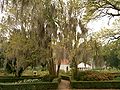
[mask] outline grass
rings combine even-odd
[[[33,72],[36,71],[38,76],[44,76],[49,74],[50,73],[46,70],[47,71],[43,71],[40,69],[35,70],[29,69],[27,69],[23,72],[22,76],[33,76],[34,75]],[[8,74],[5,70],[1,69],[0,70],[0,76],[14,76],[14,74]]]
[[[34,72],[33,74],[34,70],[25,70],[22,75],[25,76],[33,76],[34,74]],[[49,74],[49,72],[47,71],[36,70],[37,74],[37,76],[44,76]]]

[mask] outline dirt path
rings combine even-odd
[[[58,87],[58,90],[71,90],[70,87],[70,81],[66,80],[61,80],[61,81]]]

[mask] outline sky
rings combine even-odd
[[[109,21],[109,18],[106,16],[99,19],[98,20],[93,20],[89,22],[87,27],[90,29],[91,32],[97,32],[97,31],[100,31],[101,29],[103,29],[103,28],[110,28],[114,25],[112,25],[116,18],[111,18],[110,21]],[[109,22],[109,23],[108,22]]]

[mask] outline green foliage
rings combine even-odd
[[[61,75],[61,79],[66,80],[70,80],[70,76],[65,75]]]
[[[46,75],[44,76],[40,79],[44,82],[52,82],[55,77],[55,76],[50,75]]]
[[[74,80],[81,81],[105,81],[108,80],[106,81],[111,80],[115,77],[115,75],[108,73],[96,71],[79,71],[77,78]]]
[[[65,72],[64,70],[60,70],[60,75],[64,75],[71,76],[72,72],[70,71]]]
[[[67,51],[69,59],[72,60],[73,58],[77,58],[79,54],[79,41],[87,32],[88,31],[82,21],[83,17],[78,20],[77,21],[79,14],[81,18],[85,15],[82,14],[85,12],[80,12],[84,7],[83,2],[78,0],[74,1],[71,0],[66,3],[62,0],[57,1],[47,0],[43,0],[37,1],[39,0],[31,1],[25,1],[27,0],[18,1],[12,0],[14,1],[9,1],[6,3],[1,4],[3,5],[2,11],[6,11],[7,14],[6,18],[2,21],[2,26],[6,26],[7,30],[9,31],[5,32],[8,34],[9,38],[5,48],[6,52],[6,57],[10,58],[12,57],[16,57],[19,64],[24,61],[35,62],[35,61],[42,62],[47,61],[49,65],[48,66],[50,74],[52,74],[55,72],[54,66],[53,68],[54,63],[53,59],[61,60],[61,57],[63,60],[63,56],[59,54],[59,56],[53,56],[54,49],[55,49],[53,45],[63,47]],[[80,37],[77,37],[77,32],[76,27],[79,25],[80,28],[81,26],[81,33]],[[4,32],[4,30],[6,29],[2,28]],[[59,46],[59,42],[61,43]],[[73,43],[75,43],[74,47]],[[60,57],[59,59],[57,58]]]
[[[120,87],[120,81],[71,81],[71,85],[72,89],[119,89]]]
[[[120,48],[119,45],[120,40],[117,40],[110,43],[111,44],[106,45],[103,47],[104,49],[103,53],[104,51],[103,55],[106,62],[106,65],[109,67],[120,69],[120,64],[119,51],[120,53],[119,48]]]
[[[49,71],[41,71],[40,69],[38,70],[39,69],[35,70],[37,73],[37,76],[42,77],[49,74]],[[34,71],[34,70],[25,70],[22,75],[25,76],[33,76],[34,74],[33,75]]]
[[[14,84],[12,83],[8,83],[0,84],[0,88],[3,90],[8,90],[6,89],[13,90],[51,90],[59,88],[58,87],[58,82],[39,82],[35,83],[31,82],[33,83],[21,83],[23,84],[19,83]]]
[[[51,76],[51,75],[44,75],[44,76],[21,76],[21,77],[14,77],[14,76],[0,76],[0,83],[14,83],[15,84],[15,83],[33,83],[33,82],[35,83],[35,82],[52,82],[53,80],[55,81],[54,79],[57,79],[55,76]],[[58,78],[59,79],[59,78]],[[58,81],[59,81],[59,80]],[[56,82],[57,82],[57,81]]]
[[[112,80],[116,80],[120,81],[120,77],[117,77]]]
[[[64,54],[63,52],[68,53],[65,55],[67,59],[68,59],[73,63],[75,63],[74,68],[81,61],[88,62],[89,64],[92,59],[90,58],[94,58],[95,63],[99,64],[100,61],[101,63],[103,58],[101,50],[102,45],[98,43],[97,44],[94,40],[89,43],[89,41],[87,41],[88,31],[86,27],[88,22],[93,18],[100,16],[101,12],[98,14],[95,12],[99,11],[97,12],[104,10],[107,6],[116,7],[115,9],[119,8],[119,2],[117,1],[113,2],[112,0],[105,1],[107,0],[85,0],[87,1],[79,0],[69,0],[65,2],[64,0],[57,0],[59,1],[53,0],[31,0],[33,1],[25,0],[9,0],[7,1],[3,0],[1,6],[2,4],[2,8],[0,9],[8,15],[2,17],[2,21],[0,25],[1,33],[4,34],[2,37],[6,34],[7,39],[3,46],[4,46],[6,59],[7,58],[13,58],[13,57],[17,58],[17,68],[23,62],[30,62],[35,65],[38,64],[43,63],[48,64],[48,69],[50,74],[55,74],[55,69],[53,66],[55,62],[54,59],[57,62],[63,59],[64,59]],[[114,55],[110,57],[105,61],[109,59],[112,64],[108,66],[119,68],[119,61],[118,59],[119,55]],[[80,43],[81,39],[84,39],[83,43]],[[76,29],[79,25],[79,33],[77,29]],[[113,63],[114,58],[115,59],[115,63],[113,65]],[[53,56],[53,53],[57,53],[55,54]]]
[[[27,82],[31,81],[30,80],[34,82],[34,80],[38,79],[39,80],[43,77],[38,77],[28,76],[24,76],[17,78],[19,77],[9,76],[0,76],[0,82],[3,83],[16,83],[14,82],[18,83],[22,82],[20,83],[25,82],[23,83]]]

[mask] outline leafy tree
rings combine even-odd
[[[103,56],[103,58],[106,63],[106,67],[110,67],[119,68],[119,63],[120,65],[119,60],[119,37],[120,39],[119,32],[119,19],[117,20],[113,23],[113,26],[109,29],[107,28],[106,30],[105,28],[96,34],[96,35],[98,38],[99,39],[102,41],[101,56]]]
[[[52,0],[31,0],[33,1],[27,0],[3,0],[2,3],[2,9],[3,13],[6,12],[7,14],[6,16],[2,18],[2,29],[9,35],[6,37],[9,37],[4,48],[5,48],[5,55],[8,60],[12,58],[16,58],[16,66],[13,68],[16,68],[15,72],[17,73],[16,75],[20,76],[23,70],[24,71],[31,63],[40,62],[47,62],[47,64],[50,75],[56,75],[55,64],[55,58],[59,61],[56,62],[59,62],[57,75],[58,75],[61,62],[61,59],[63,59],[63,55],[61,53],[65,50],[66,50],[69,60],[74,63],[75,75],[77,75],[77,65],[81,59],[85,61],[83,62],[88,62],[89,57],[94,56],[94,55],[98,56],[97,45],[98,44],[94,44],[96,45],[95,50],[96,54],[88,56],[89,53],[93,52],[93,51],[89,45],[91,45],[92,44],[87,45],[88,43],[87,34],[88,36],[88,29],[86,28],[87,24],[91,19],[92,18],[98,14],[93,14],[102,7],[105,6],[106,2],[104,0],[100,1],[91,1],[89,0],[84,2],[83,0],[70,0],[65,2],[64,0],[60,0],[56,1]],[[56,49],[58,49],[60,52],[54,56],[54,52],[57,53]],[[21,63],[25,63],[25,66],[21,66]],[[83,38],[83,42],[81,45],[81,42]],[[26,64],[27,61],[27,66]]]
[[[6,48],[6,53],[5,53],[7,58],[15,57],[17,60],[17,68],[16,70],[19,70],[20,66],[22,62],[29,62],[27,66],[29,66],[29,63],[32,62],[32,63],[36,61],[34,60],[44,60],[42,59],[48,60],[48,65],[50,69],[49,70],[51,75],[54,74],[53,71],[53,67],[52,52],[52,48],[50,47],[51,41],[51,35],[54,35],[56,31],[55,28],[56,27],[55,23],[53,19],[53,13],[54,5],[52,5],[51,1],[36,1],[38,0],[32,1],[28,1],[24,0],[20,1],[18,0],[16,1],[12,0],[14,1],[8,0],[10,1],[3,0],[2,6],[3,11],[7,11],[7,16],[2,18],[6,18],[2,21],[2,24],[6,26],[8,30],[9,39]],[[25,68],[22,70],[23,71]]]
[[[104,48],[104,52],[103,55],[106,62],[106,67],[110,67],[120,69],[120,64],[119,51],[119,47],[120,49],[119,44],[119,40],[115,41],[114,41],[108,44],[103,47]]]

